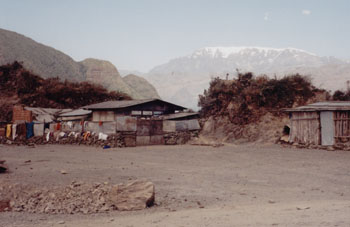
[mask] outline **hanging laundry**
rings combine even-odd
[[[72,129],[73,125],[72,121],[68,121],[67,124],[68,125],[70,129]]]
[[[6,131],[6,137],[9,138],[11,137],[11,133],[12,125],[11,124],[7,124]]]
[[[34,136],[44,136],[44,124],[42,123],[35,123],[34,126]]]
[[[17,127],[17,124],[13,124],[12,127],[12,139],[15,140],[17,136],[17,129],[16,131]]]
[[[84,140],[86,141],[88,137],[89,137],[91,133],[89,131],[85,133],[84,136]]]
[[[17,135],[20,137],[24,137],[22,138],[26,137],[26,124],[24,123],[20,123],[22,124],[18,124],[17,127]]]
[[[99,121],[99,126],[102,126],[103,124],[103,122],[101,121]]]
[[[58,132],[61,128],[61,123],[57,123],[56,128],[56,129]]]
[[[107,140],[108,136],[108,135],[100,132],[98,138],[100,140]]]
[[[6,128],[0,128],[0,137],[5,137],[6,135]]]
[[[44,132],[45,130],[46,129],[50,129],[50,123],[44,123]]]
[[[48,131],[46,135],[46,141],[49,141],[50,139],[50,133],[52,132]]]
[[[26,123],[26,138],[28,139],[34,136],[34,123],[32,122],[28,123]]]

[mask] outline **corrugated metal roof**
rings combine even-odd
[[[179,113],[171,114],[163,116],[164,121],[165,120],[168,120],[182,118],[199,115],[198,113],[197,113],[181,112]]]
[[[112,101],[108,101],[100,103],[90,105],[82,107],[84,109],[88,109],[92,110],[97,109],[117,109],[129,107],[147,103],[155,101],[160,101],[167,104],[175,106],[178,109],[185,109],[187,108],[174,104],[158,99],[145,99],[143,100],[124,100]]]
[[[90,110],[78,109],[73,111],[65,113],[58,115],[61,117],[77,116],[81,116],[90,114],[92,111]]]
[[[349,110],[350,112],[350,102],[348,101],[328,101],[324,102],[318,102],[307,105],[294,108],[289,108],[284,110],[290,112],[303,111],[324,111],[331,110],[329,111],[336,110]]]

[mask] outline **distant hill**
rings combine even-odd
[[[58,77],[62,80],[78,81],[76,82],[88,81],[102,85],[111,91],[120,91],[126,93],[135,99],[141,99],[146,98],[159,97],[156,91],[147,89],[151,86],[145,79],[136,81],[138,84],[131,86],[123,80],[115,66],[110,62],[91,58],[78,62],[74,61],[71,57],[51,47],[39,43],[29,38],[17,33],[8,30],[0,29],[0,65],[9,64],[17,61],[22,62],[25,68],[44,78]],[[134,86],[141,88],[145,85],[145,89],[138,89],[141,90],[149,91],[151,93],[140,93],[134,89]]]
[[[328,90],[346,89],[346,81],[350,79],[350,63],[333,57],[321,57],[307,51],[293,48],[275,48],[253,47],[205,47],[194,51],[193,53],[186,56],[175,58],[164,64],[155,67],[145,76],[155,87],[162,98],[192,108],[196,108],[198,101],[198,95],[203,93],[204,89],[208,89],[211,77],[219,77],[225,79],[228,72],[229,74],[228,79],[232,79],[237,77],[236,68],[243,72],[252,72],[257,75],[266,74],[271,77],[277,75],[278,77],[298,73],[311,76],[314,84]]]
[[[153,85],[149,84],[147,85],[145,79],[139,76],[131,74],[127,75],[128,76],[123,77],[123,81],[127,84],[138,93],[142,93],[149,94],[153,97],[150,98],[160,98],[156,90]],[[154,95],[151,95],[152,94]]]

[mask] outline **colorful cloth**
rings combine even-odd
[[[13,124],[12,127],[12,139],[15,140],[17,136],[16,132],[17,130],[16,131],[17,128],[17,124]]]
[[[11,137],[11,133],[12,125],[11,124],[7,124],[6,131],[6,137],[9,138]]]
[[[34,136],[34,123],[32,122],[28,123],[26,123],[26,138],[28,139]]]

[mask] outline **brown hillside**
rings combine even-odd
[[[0,103],[2,107],[0,111],[0,120],[5,121],[10,121],[11,118],[10,113],[14,104],[21,104],[29,106],[52,108],[78,108],[82,106],[109,100],[114,100],[131,99],[128,95],[118,92],[109,92],[100,85],[96,85],[88,82],[75,82],[61,81],[57,78],[44,79],[34,74],[27,70],[18,61],[11,64],[0,66]]]

